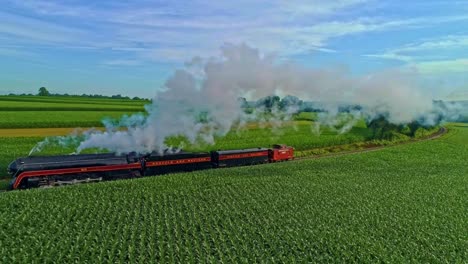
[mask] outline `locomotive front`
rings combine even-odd
[[[13,161],[8,165],[7,170],[8,174],[13,177],[16,173],[18,169],[17,162],[17,160]]]
[[[13,184],[18,171],[20,166],[19,161],[20,163],[19,159],[13,161],[8,165],[7,170],[8,174],[12,177],[12,179],[9,185],[9,189],[12,189]]]

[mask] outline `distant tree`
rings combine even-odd
[[[297,97],[296,96],[286,95],[279,103],[279,105],[280,109],[284,110],[287,109],[292,106],[299,107],[301,106],[303,102]]]
[[[278,96],[269,96],[268,98],[267,96],[265,107],[266,105],[267,109],[271,109],[270,110],[276,107],[278,107],[280,101],[280,97]]]
[[[388,118],[388,114],[385,114],[371,120],[367,120],[367,127],[372,129],[374,139],[378,139],[391,140],[394,138],[397,133],[403,134],[408,133],[412,136],[414,136],[413,130],[418,128],[420,125],[414,122],[409,124],[405,128],[405,125],[400,125],[389,122]]]
[[[274,108],[278,107],[280,101],[280,97],[278,96],[268,96],[257,100],[256,105],[258,107],[264,107],[266,112],[271,112]]]
[[[40,88],[39,87],[38,96],[50,96],[50,92],[44,87],[40,87],[42,88]]]
[[[240,96],[237,100],[242,108],[244,108],[248,107],[248,103],[246,99],[247,98],[241,97]]]

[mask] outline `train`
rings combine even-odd
[[[283,144],[276,144],[269,148],[257,148],[233,150],[220,150],[208,152],[188,152],[182,151],[174,152],[166,150],[162,153],[154,152],[143,154],[132,152],[124,154],[109,153],[47,156],[30,156],[17,159],[10,163],[7,169],[12,178],[9,186],[9,190],[49,187],[74,184],[134,178],[180,172],[184,172],[207,169],[251,165],[286,161],[294,159],[294,148]]]

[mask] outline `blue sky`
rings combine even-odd
[[[47,86],[51,92],[66,93],[85,93],[120,94],[134,96],[152,97],[171,73],[195,56],[209,57],[219,55],[219,47],[226,43],[245,43],[260,50],[266,54],[273,53],[283,60],[291,60],[308,67],[346,67],[352,74],[361,75],[391,68],[401,68],[418,72],[419,83],[434,97],[443,97],[455,92],[468,90],[468,1],[446,0],[379,1],[375,0],[293,0],[213,1],[205,0],[183,1],[143,1],[27,0],[3,0],[0,11],[0,93],[35,93],[40,86]]]

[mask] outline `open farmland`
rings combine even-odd
[[[206,151],[212,149],[233,149],[269,146],[276,143],[282,143],[294,146],[299,150],[344,144],[363,141],[367,139],[369,135],[369,131],[365,128],[361,127],[356,127],[350,132],[345,134],[339,135],[335,132],[328,130],[324,131],[320,136],[314,135],[310,130],[311,126],[310,122],[297,122],[295,127],[288,126],[276,129],[276,134],[272,134],[271,129],[253,128],[247,129],[241,132],[232,131],[224,137],[217,139],[215,145],[187,146],[186,149],[201,150]],[[44,137],[13,137],[0,137],[0,144],[3,148],[3,152],[0,155],[0,178],[7,178],[6,168],[11,161],[18,157],[27,156],[31,149],[35,146],[37,142],[44,140]],[[40,153],[33,153],[36,155],[48,155],[64,153],[73,153],[78,144],[71,144],[67,147],[63,147],[51,145],[45,148]],[[173,138],[167,141],[178,146],[182,140],[179,138]]]
[[[125,99],[103,98],[84,97],[76,96],[10,96],[6,96],[0,95],[0,102],[17,102],[40,103],[53,103],[64,104],[62,103],[71,104],[90,104],[113,105],[141,106],[142,106],[148,103],[148,100],[135,100]]]
[[[463,125],[450,126],[450,133],[441,139],[393,147],[380,151],[337,157],[190,173],[42,190],[38,189],[5,193],[0,196],[0,247],[2,262],[56,261],[61,262],[127,262],[131,261],[184,262],[210,261],[215,262],[247,262],[264,260],[288,262],[300,261],[325,262],[438,262],[461,263],[468,259],[466,230],[468,214],[468,168],[466,164],[468,153],[468,127]]]
[[[59,96],[0,96],[0,109],[4,110],[13,109],[17,109],[21,111],[27,110],[31,108],[36,108],[45,109],[49,108],[62,109],[71,109],[75,108],[86,109],[107,109],[105,108],[114,109],[134,109],[143,110],[143,106],[150,102],[146,100],[112,99],[102,98],[74,97],[72,96],[67,97]]]
[[[11,161],[19,157],[26,156],[34,146],[48,136],[61,135],[68,135],[76,127],[88,128],[102,126],[101,120],[108,118],[115,120],[125,114],[131,114],[135,111],[141,112],[149,101],[93,98],[67,97],[15,96],[0,96],[0,109],[10,109],[1,113],[0,120],[0,144],[3,150],[0,156],[0,178],[7,178],[6,168]],[[279,128],[262,127],[254,123],[241,130],[235,129],[224,136],[216,138],[216,145],[199,144],[195,145],[189,144],[183,138],[175,137],[168,139],[167,143],[177,146],[182,146],[188,150],[199,150],[204,151],[216,149],[234,149],[267,146],[278,143],[282,143],[295,146],[297,150],[301,150],[353,143],[368,140],[371,134],[363,122],[359,122],[349,133],[341,134],[329,129],[321,129],[320,136],[313,132],[314,128],[312,120],[316,117],[316,113],[302,113],[298,115],[300,121],[293,121]],[[77,145],[70,144],[66,147],[52,146],[44,148],[41,152],[33,154],[38,155],[66,154],[74,152]]]
[[[54,111],[3,111],[0,120],[0,128],[50,128],[73,127],[102,127],[102,120],[108,118],[113,119],[117,119],[121,117],[125,114],[130,115],[134,112],[112,111],[61,111],[58,110]]]
[[[85,110],[90,111],[142,111],[143,107],[133,105],[123,104],[99,104],[101,103],[92,104],[81,102],[41,102],[5,101],[1,101],[0,106],[0,111],[31,111],[44,110],[67,111],[81,111]]]
[[[11,96],[0,96],[0,111],[2,111],[0,118],[0,128],[46,128],[53,127],[57,128],[62,127],[87,127],[102,126],[101,120],[108,118],[116,119],[126,114],[130,114],[144,111],[144,106],[149,101],[137,100],[127,100],[95,98],[65,97]]]
[[[214,145],[202,144],[190,144],[183,137],[172,137],[167,140],[168,145],[180,146],[187,150],[206,151],[218,149],[236,149],[268,146],[278,143],[294,146],[300,156],[323,154],[322,148],[339,145],[344,146],[372,139],[372,132],[361,119],[348,133],[340,134],[334,130],[324,127],[320,127],[320,134],[316,134],[316,128],[312,120],[316,119],[317,113],[301,113],[295,117],[299,120],[289,122],[282,126],[274,129],[267,123],[261,125],[252,123],[241,129],[234,129],[226,135],[216,138]],[[0,179],[10,178],[5,170],[10,162],[19,157],[27,156],[33,147],[47,136],[66,135],[73,131],[75,127],[89,127],[101,125],[100,120],[104,118],[116,119],[126,113],[122,111],[100,111],[89,108],[78,111],[57,111],[49,109],[42,111],[4,111],[0,119],[0,144],[3,150],[0,156]],[[133,107],[142,107],[141,101],[106,99],[92,99],[88,100],[81,98],[55,97],[0,97],[0,105],[4,102],[14,102],[27,107],[28,103],[64,104],[62,101],[68,101],[82,103],[82,105],[99,106],[107,103],[133,105]],[[42,155],[65,154],[73,153],[78,145],[74,142],[66,146],[51,145],[44,148],[39,152],[35,152],[34,155]],[[327,152],[336,150],[324,150]],[[300,151],[305,151],[301,155]]]

